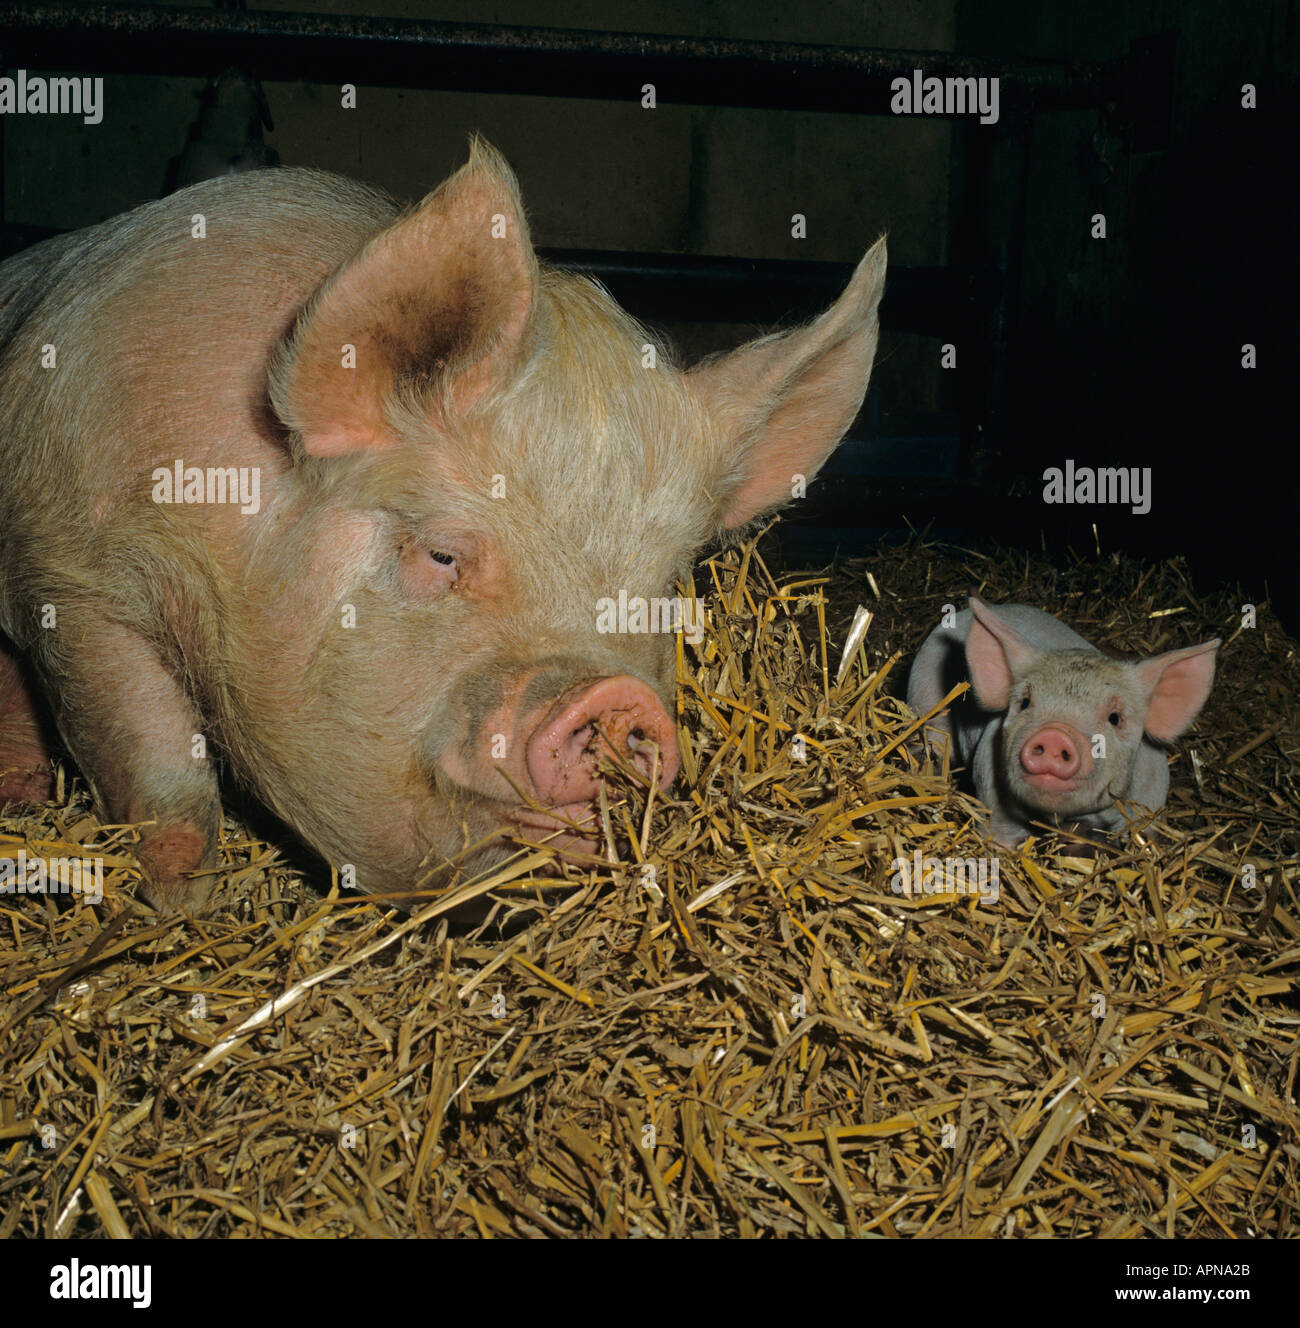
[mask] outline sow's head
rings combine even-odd
[[[570,851],[584,847],[603,756],[667,788],[680,768],[673,715],[674,646],[660,610],[702,547],[779,506],[822,465],[860,410],[876,346],[887,253],[882,239],[865,255],[840,300],[808,327],[763,338],[685,372],[594,281],[543,267],[533,250],[515,178],[499,154],[476,140],[466,165],[332,274],[307,305],[271,365],[271,403],[290,434],[298,483],[332,514],[326,547],[301,549],[314,593],[296,600],[313,643],[306,694],[296,699],[301,763],[284,777],[301,787],[295,819],[315,818],[311,837],[334,860],[354,863],[363,889],[403,889],[435,867],[484,868],[514,851],[507,832],[554,837]],[[339,629],[342,604],[355,607],[354,628]]]

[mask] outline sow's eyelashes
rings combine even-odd
[[[399,548],[399,581],[404,591],[413,596],[424,598],[436,598],[454,590],[459,581],[460,573],[459,561],[455,555],[427,544],[416,538],[407,538]]]

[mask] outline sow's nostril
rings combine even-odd
[[[1069,778],[1080,771],[1081,761],[1078,746],[1072,738],[1061,729],[1048,727],[1031,734],[1021,747],[1021,764],[1029,774],[1047,774],[1064,779]]]
[[[588,800],[598,793],[600,757],[616,755],[649,776],[654,766],[657,747],[661,786],[667,788],[677,773],[680,763],[673,724],[653,690],[630,675],[604,678],[565,700],[557,713],[545,719],[528,740],[526,759],[529,776],[540,799],[554,806]]]

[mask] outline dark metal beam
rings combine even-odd
[[[840,295],[852,274],[854,265],[830,262],[748,259],[543,247],[538,254],[554,267],[595,276],[634,315],[646,321],[715,322],[786,324],[816,316]],[[968,327],[981,308],[986,308],[997,285],[996,274],[957,268],[890,268],[881,321],[891,330],[955,336],[955,329]],[[0,260],[61,232],[17,223],[0,223]]]
[[[6,66],[90,72],[206,76],[230,63],[262,78],[634,101],[645,83],[655,84],[659,104],[737,106],[889,114],[890,81],[918,69],[942,77],[997,76],[1003,105],[1045,109],[1091,106],[1123,96],[1123,64],[1001,62],[970,59],[943,52],[909,52],[799,44],[327,15],[65,3],[14,3],[0,9],[0,55]]]
[[[853,272],[853,265],[830,262],[744,259],[709,256],[666,255],[569,249],[540,249],[541,257],[555,266],[595,276],[617,300],[638,317],[650,321],[723,322],[771,324],[806,320],[821,312],[841,294]],[[981,303],[987,303],[996,285],[993,275],[957,268],[905,268],[890,266],[881,317],[884,325],[896,331],[954,335],[970,326]]]

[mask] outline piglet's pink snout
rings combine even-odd
[[[562,699],[556,711],[543,720],[527,741],[526,760],[528,773],[539,798],[550,805],[568,805],[598,796],[600,757],[616,757],[640,770],[648,779],[653,772],[657,747],[660,787],[667,789],[679,771],[680,760],[673,723],[655,693],[644,683],[628,674],[603,678]]]
[[[1063,781],[1088,775],[1091,768],[1091,758],[1081,738],[1063,726],[1050,724],[1037,729],[1026,738],[1020,749],[1020,762],[1025,772],[1032,776],[1050,776]]]

